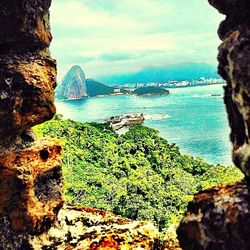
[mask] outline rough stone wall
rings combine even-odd
[[[13,231],[27,231],[35,233],[39,233],[45,230],[55,221],[57,214],[63,204],[62,189],[61,146],[59,141],[37,140],[30,130],[31,127],[52,118],[55,112],[54,99],[54,89],[56,85],[56,62],[52,59],[48,48],[52,38],[49,25],[49,13],[50,1],[38,0],[33,1],[21,0],[2,0],[0,4],[0,15],[1,19],[0,26],[0,187],[0,216],[8,219]]]
[[[231,139],[233,146],[233,160],[236,166],[240,168],[246,176],[246,180],[232,185],[217,187],[211,189],[197,194],[192,202],[188,205],[188,210],[177,231],[180,242],[183,249],[250,249],[250,195],[249,191],[250,163],[250,65],[250,2],[247,0],[209,0],[209,3],[219,10],[222,14],[227,15],[225,19],[220,25],[218,32],[219,38],[223,41],[219,48],[219,53],[218,57],[219,65],[218,70],[220,75],[226,80],[225,95],[224,99],[231,129]]]
[[[1,18],[0,29],[0,105],[0,136],[3,138],[2,143],[7,141],[7,137],[15,137],[36,124],[41,123],[51,118],[55,112],[54,99],[54,89],[56,86],[56,62],[52,59],[48,48],[52,38],[50,31],[48,10],[51,2],[50,0],[36,0],[32,1],[18,0],[2,0],[0,3],[0,14]]]
[[[0,219],[0,223],[5,224],[5,227],[0,227],[0,250],[12,249],[15,250],[38,250],[42,249],[49,250],[130,250],[147,250],[158,249],[158,242],[159,235],[156,229],[151,223],[145,222],[132,221],[128,219],[117,216],[111,213],[99,210],[83,208],[81,209],[73,207],[64,207],[59,211],[57,220],[48,230],[43,233],[36,235],[34,235],[24,232],[18,234],[13,232],[10,228],[8,220]]]
[[[219,36],[223,42],[219,47],[218,59],[219,63],[218,70],[220,75],[225,79],[227,83],[224,100],[226,105],[231,131],[231,139],[233,146],[233,159],[236,166],[240,168],[247,177],[250,177],[250,106],[250,25],[250,2],[247,0],[209,0],[209,3],[219,10],[222,14],[227,15],[225,19],[220,25],[218,31]]]
[[[79,249],[83,250],[118,249],[158,249],[158,242],[159,234],[157,230],[151,223],[131,221],[103,211],[84,208],[80,209],[64,206],[63,192],[62,157],[62,148],[60,142],[56,140],[37,139],[31,130],[32,126],[43,122],[52,118],[55,112],[54,99],[54,90],[56,86],[56,62],[51,58],[49,46],[52,39],[49,22],[49,8],[52,0],[0,0],[0,7],[0,250],[62,249],[67,250]]]

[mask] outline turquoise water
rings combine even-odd
[[[112,116],[119,115],[126,113],[142,113],[146,114],[146,120],[144,124],[148,126],[159,130],[161,136],[167,139],[169,143],[176,143],[180,148],[181,152],[186,153],[203,158],[211,163],[231,164],[229,133],[228,123],[222,96],[210,96],[215,94],[218,95],[223,94],[223,89],[222,85],[212,85],[214,86],[193,87],[178,89],[170,89],[171,94],[169,96],[155,97],[117,96],[87,98],[83,100],[66,102],[58,101],[56,103],[58,113],[63,114],[64,117],[83,122],[88,122],[92,121],[101,122]]]

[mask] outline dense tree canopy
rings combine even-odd
[[[152,86],[149,86],[145,87],[141,87],[134,90],[134,94],[141,96],[146,95],[166,95],[170,93],[169,90],[164,89],[164,88]]]
[[[86,79],[86,85],[89,98],[90,97],[92,97],[100,95],[109,95],[114,93],[114,88],[103,84],[96,81],[92,79]]]
[[[242,175],[239,170],[232,166],[228,167],[209,165],[201,159],[186,155],[182,155],[176,145],[171,145],[164,139],[158,136],[158,131],[144,126],[132,126],[126,134],[119,136],[106,124],[88,123],[82,123],[69,120],[63,120],[58,114],[54,119],[44,124],[38,126],[34,129],[39,135],[61,139],[64,144],[63,161],[65,180],[65,193],[68,203],[108,210],[126,217],[139,220],[150,220],[162,230],[170,224],[180,219],[188,203],[197,191],[219,184],[231,182],[240,179]]]

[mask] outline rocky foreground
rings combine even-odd
[[[5,227],[0,227],[0,250],[12,249],[21,249],[29,250],[45,249],[70,250],[74,249],[79,250],[118,249],[125,250],[132,249],[136,250],[145,249],[158,249],[159,240],[159,234],[153,225],[148,222],[144,222],[132,221],[101,210],[90,209],[65,206],[60,211],[58,215],[58,219],[48,231],[38,235],[33,235],[26,233],[18,234],[11,230],[8,220],[1,220],[1,223],[4,223]]]

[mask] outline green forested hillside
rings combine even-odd
[[[147,86],[149,87],[141,87],[134,90],[134,94],[141,96],[146,95],[168,95],[170,92],[167,90],[163,88],[159,87],[151,86]]]
[[[166,140],[158,136],[158,131],[144,126],[132,126],[126,134],[119,136],[106,124],[88,123],[84,124],[68,120],[63,120],[57,115],[53,120],[38,126],[34,129],[39,135],[44,136],[60,138],[64,144],[63,161],[65,180],[65,193],[68,203],[108,210],[126,217],[139,220],[150,220],[162,230],[171,223],[175,222],[180,219],[186,207],[187,203],[195,192],[218,184],[231,182],[240,179],[243,175],[234,167],[213,166],[206,163],[201,159],[181,154],[177,146],[168,144]]]
[[[103,84],[95,81],[91,79],[87,79],[86,82],[86,83],[87,88],[88,96],[93,97],[99,95],[109,95],[114,93],[114,88]]]

